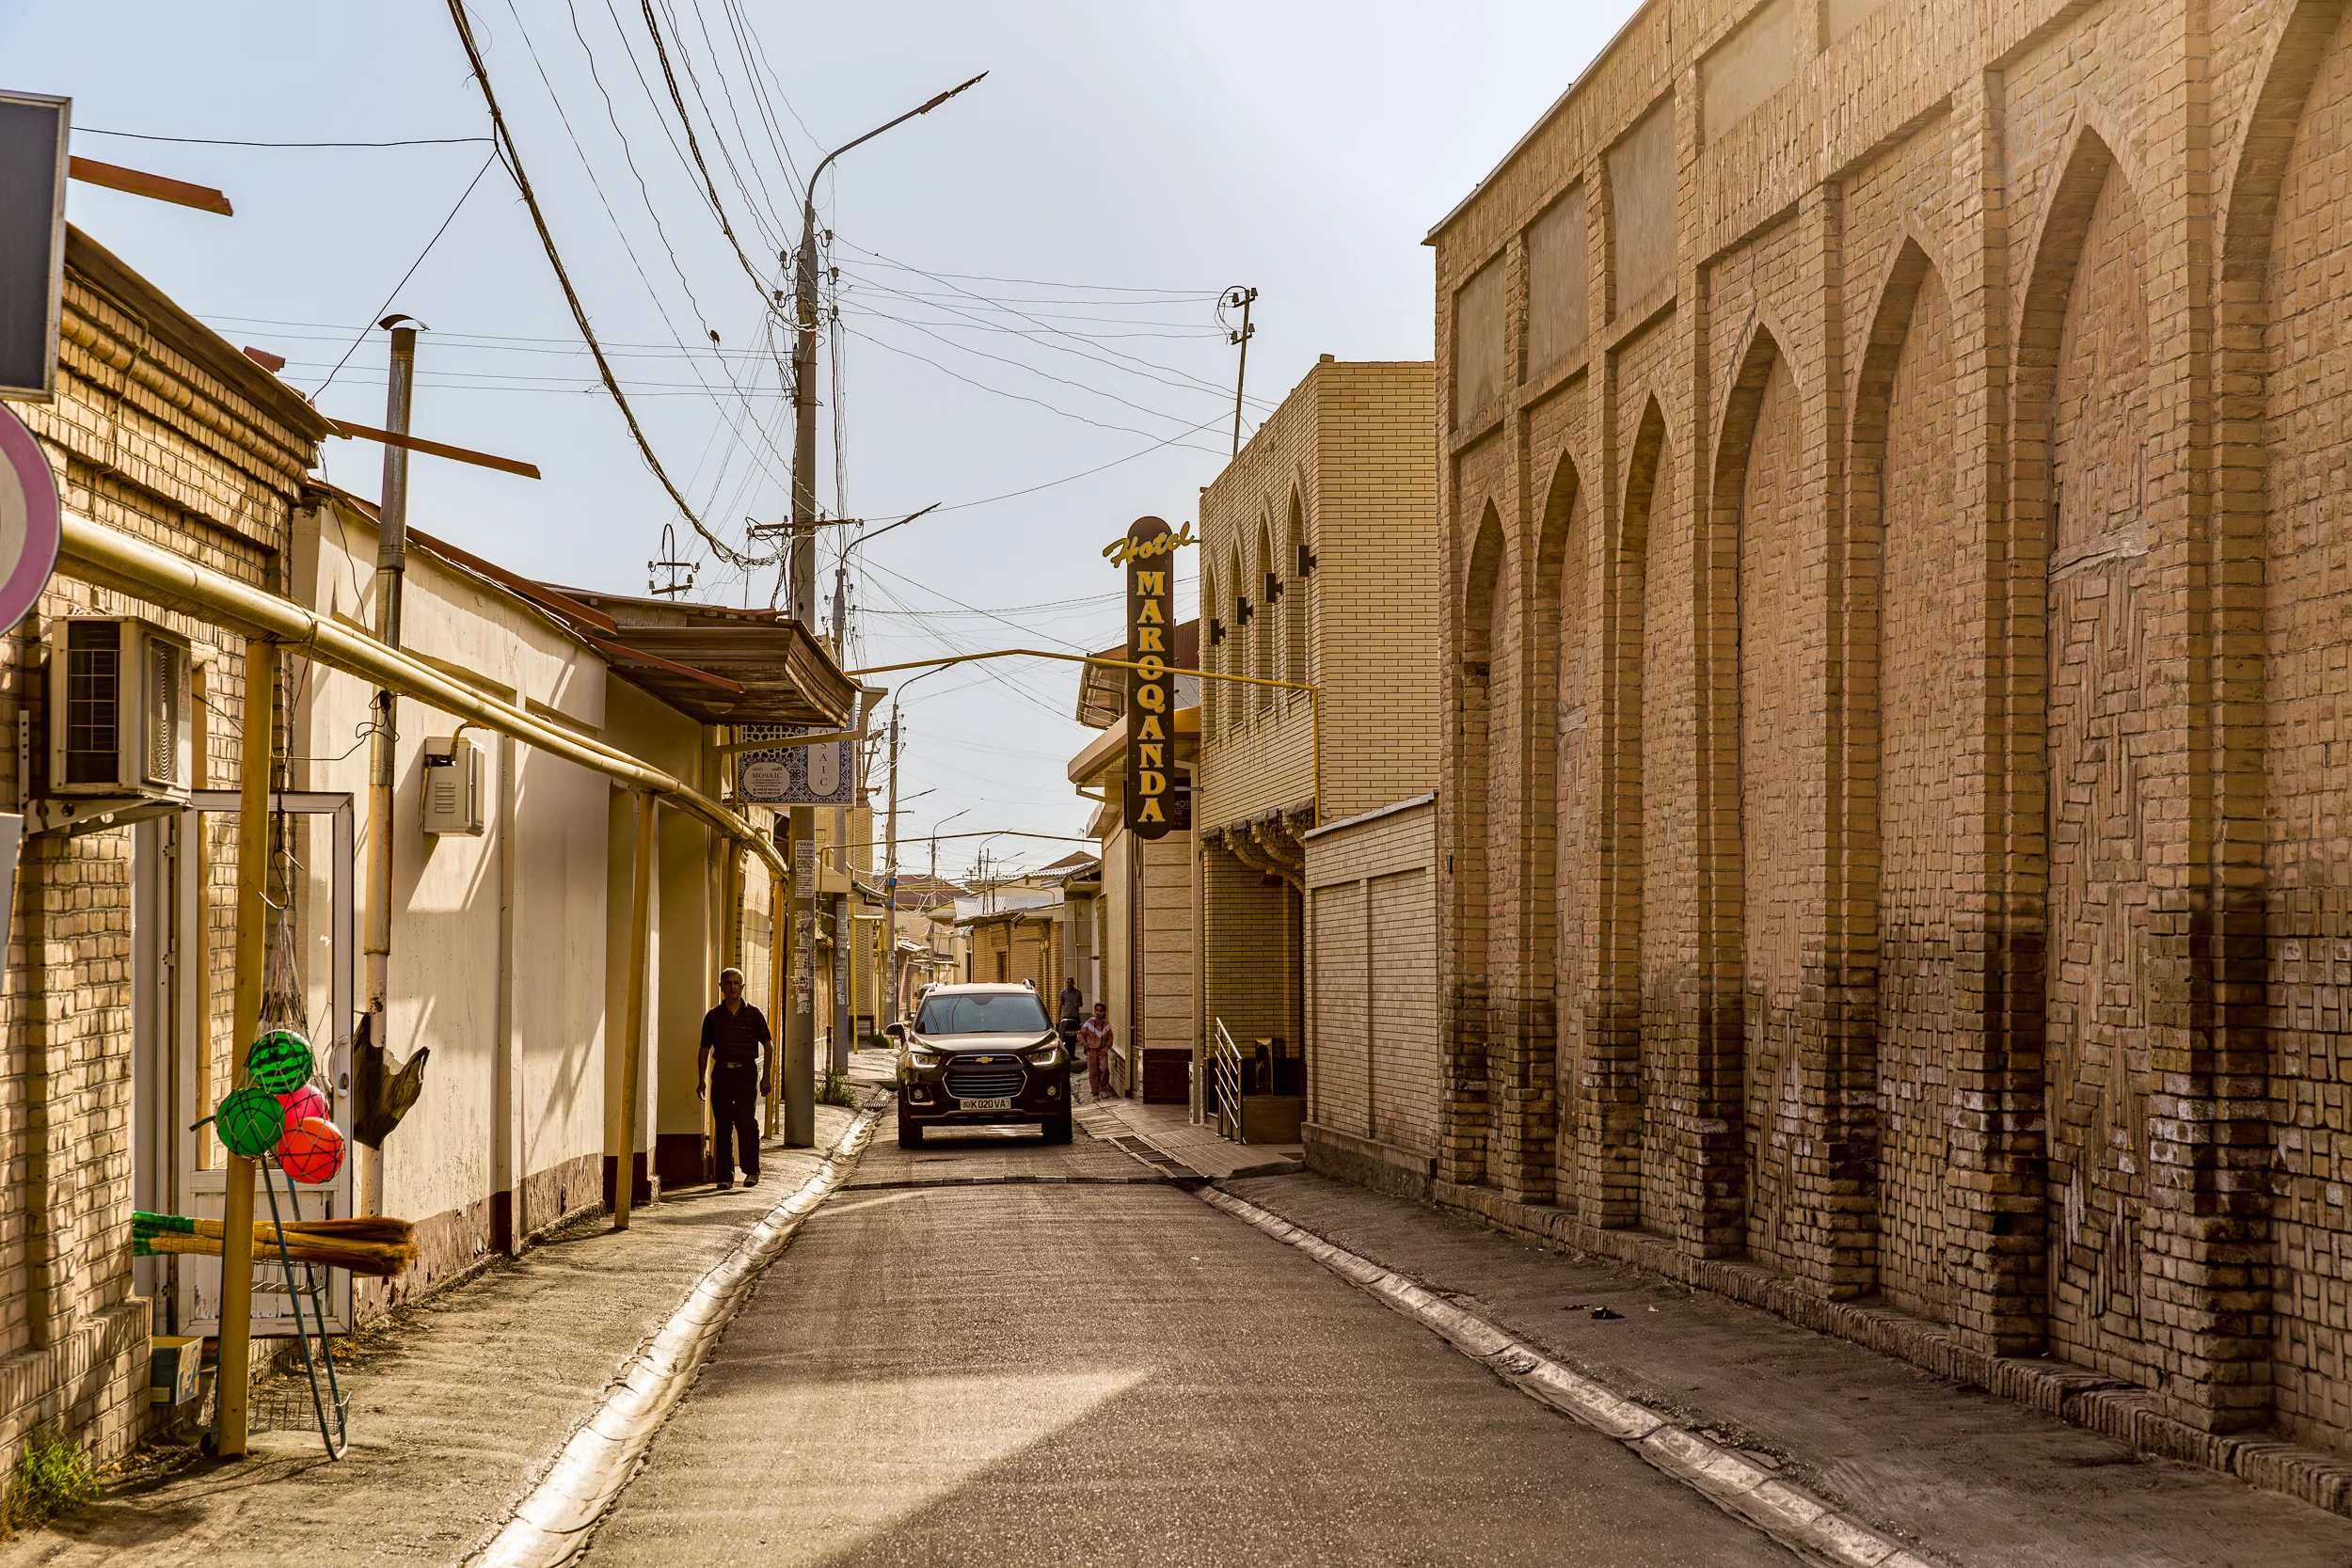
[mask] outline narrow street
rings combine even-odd
[[[1793,1557],[1608,1439],[1545,1410],[1312,1262],[1149,1175],[1141,1163],[1081,1132],[1070,1148],[1041,1147],[1028,1132],[941,1137],[902,1151],[885,1125],[852,1180],[804,1226],[785,1265],[768,1275],[600,1532],[588,1560],[600,1564],[843,1563],[1173,1564],[1518,1562],[1563,1565],[1786,1563]]]

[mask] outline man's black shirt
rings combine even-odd
[[[737,1011],[730,1013],[723,1003],[708,1010],[703,1022],[701,1047],[711,1053],[714,1070],[730,1069],[751,1070],[759,1067],[762,1047],[772,1039],[767,1021],[756,1006],[745,1001]]]

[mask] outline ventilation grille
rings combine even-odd
[[[107,784],[119,783],[121,668],[120,661],[121,624],[113,620],[69,621],[67,638],[65,784]]]
[[[146,736],[145,776],[151,784],[176,788],[185,783],[178,776],[188,673],[184,651],[161,640],[148,642],[148,727]]]

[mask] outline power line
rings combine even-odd
[[[532,216],[534,226],[582,338],[595,358],[604,384],[622,413],[641,454],[682,515],[722,559],[743,568],[769,562],[743,555],[714,536],[697,516],[660,462],[596,339],[583,305],[563,261],[495,95],[463,0],[447,0],[448,8],[492,119],[496,135],[507,157],[509,169]]]
[[[652,283],[631,240],[618,219],[566,111],[513,0],[508,0],[509,10],[516,22],[518,33],[555,108],[559,120],[581,163],[590,183],[635,270],[677,347],[684,353],[685,345],[658,291]],[[781,457],[775,436],[761,421],[749,398],[724,360],[721,359],[718,366],[753,425],[770,449]],[[705,332],[715,338],[661,225],[648,200],[647,211],[654,220],[656,234],[662,245]],[[708,391],[736,437],[750,451],[751,442],[727,412],[723,404],[702,377],[695,356],[688,355],[688,364],[697,382]],[[615,133],[622,142],[625,157],[628,155],[627,141],[614,119],[612,122]],[[579,40],[589,58],[592,77],[596,75],[593,51],[588,51],[583,38]],[[766,468],[757,452],[754,451],[749,452],[755,464]],[[769,470],[769,478],[780,484],[787,483]],[[602,85],[599,77],[596,84],[602,94]],[[632,173],[635,169],[634,161],[629,159]],[[608,95],[606,101],[610,111],[610,100]]]
[[[494,145],[493,150],[418,256],[370,318],[372,324],[382,319],[393,301],[437,245],[499,155]],[[326,391],[373,327],[363,327],[330,371],[327,376],[310,395],[312,403]],[[466,138],[479,142],[489,138]]]
[[[72,128],[74,135],[92,135],[156,142],[267,149],[378,149],[442,145],[489,144],[494,138],[484,136],[426,137],[387,140],[310,141],[272,141],[182,136],[127,132],[77,124]]]
[[[890,352],[929,364],[952,378],[981,390],[1014,401],[1031,404],[1061,417],[1113,432],[1151,436],[1152,432],[1094,420],[1063,408],[1041,399],[997,388],[965,375],[934,359],[853,328],[848,328],[851,334]],[[1205,421],[1163,441],[1160,445],[1187,444],[1189,449],[1216,455],[1213,449],[1189,446],[1183,438],[1223,418],[1220,414],[1216,420]]]
[[[724,211],[714,180],[704,158],[674,71],[651,0],[640,0],[643,13],[672,103],[675,107],[695,167],[699,170],[711,209],[746,275],[766,293],[769,285],[746,255]]]

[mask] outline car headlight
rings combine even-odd
[[[1048,1069],[1060,1065],[1064,1059],[1058,1039],[1031,1049],[1024,1054],[1029,1066]]]
[[[911,1045],[908,1049],[908,1060],[911,1067],[927,1069],[940,1066],[944,1058],[940,1054],[922,1045]]]

